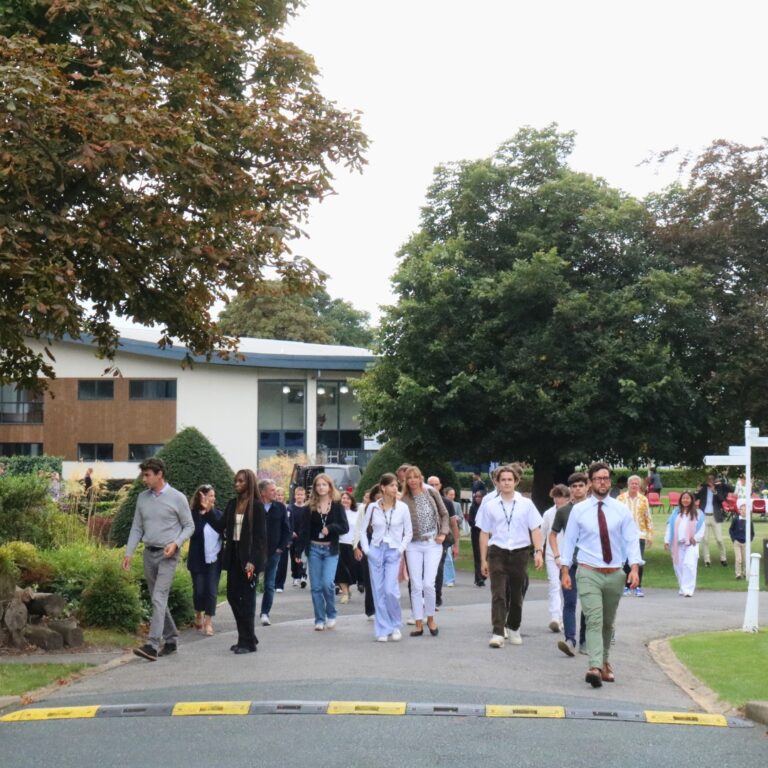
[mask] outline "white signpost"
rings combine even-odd
[[[745,569],[748,582],[748,597],[743,630],[750,632],[756,632],[758,628],[757,603],[757,593],[759,589],[759,572],[760,554],[751,554],[752,497],[751,456],[752,448],[768,448],[768,436],[759,436],[759,428],[751,427],[751,423],[748,419],[745,423],[745,441],[743,446],[729,446],[729,453],[725,455],[708,455],[704,457],[705,463],[710,466],[745,466],[746,516],[746,558]]]

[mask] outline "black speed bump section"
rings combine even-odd
[[[716,727],[754,727],[750,721],[716,714],[646,710],[632,711],[614,710],[609,707],[598,709],[568,709],[558,706],[451,704],[361,701],[207,701],[147,704],[77,706],[49,708],[28,708],[0,716],[0,723],[35,722],[57,720],[145,717],[235,716],[283,714],[411,716],[449,716],[491,718],[532,718],[615,721],[670,725],[688,725]]]

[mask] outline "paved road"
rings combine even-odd
[[[544,584],[532,585],[524,611],[523,646],[489,649],[489,591],[467,585],[445,590],[446,607],[438,614],[440,637],[404,638],[400,644],[373,643],[372,626],[362,614],[362,598],[341,607],[336,630],[314,633],[308,590],[291,589],[277,598],[272,614],[273,626],[259,629],[259,653],[236,657],[226,650],[233,641],[234,624],[226,607],[222,606],[213,639],[185,631],[178,655],[151,664],[138,659],[55,693],[45,704],[49,706],[219,700],[357,700],[566,706],[577,708],[696,710],[696,705],[660,671],[645,647],[648,640],[687,632],[741,626],[745,596],[734,593],[700,593],[686,601],[670,591],[650,591],[645,599],[627,598],[621,602],[613,660],[618,682],[594,692],[583,680],[586,658],[567,659],[556,648],[557,636],[548,631]],[[768,756],[768,742],[762,728],[728,729],[584,721],[500,720],[473,718],[273,716],[237,718],[151,718],[11,724],[0,725],[0,740],[17,756],[11,765],[38,765],[55,754],[58,766],[160,764],[159,750],[165,765],[215,764],[250,765],[276,760],[282,765],[390,765],[396,760],[408,765],[496,765],[502,760],[540,766],[555,758],[574,766],[593,766],[602,757],[620,753],[622,766],[678,763],[695,743],[697,766],[726,766]],[[761,616],[768,612],[768,595],[761,594]]]

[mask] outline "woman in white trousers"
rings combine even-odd
[[[358,549],[356,556],[361,560],[363,552],[367,558],[375,611],[374,632],[378,642],[399,641],[402,637],[400,629],[402,622],[398,576],[401,556],[411,540],[412,534],[410,513],[406,505],[397,499],[398,487],[397,476],[387,473],[380,478],[379,485],[381,496],[378,500],[369,504],[365,514],[362,534],[359,541],[362,553]]]
[[[416,627],[410,634],[415,637],[424,635],[423,621],[426,615],[428,630],[432,636],[438,636],[438,628],[434,619],[436,604],[435,582],[443,549],[442,545],[449,530],[449,515],[438,493],[426,483],[419,468],[412,465],[405,472],[402,502],[408,507],[412,524],[413,538],[406,550],[406,557],[410,582],[411,606]]]
[[[686,491],[681,494],[678,507],[674,509],[668,520],[665,535],[665,549],[671,552],[675,572],[679,585],[679,594],[685,597],[692,597],[695,591],[699,549],[698,544],[704,533],[704,516],[697,508],[693,493]]]

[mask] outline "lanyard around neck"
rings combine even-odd
[[[500,495],[498,500],[500,501],[505,518],[508,531],[509,532],[511,527],[511,523],[513,519],[516,501],[513,497],[511,509],[508,515],[504,502]]]

